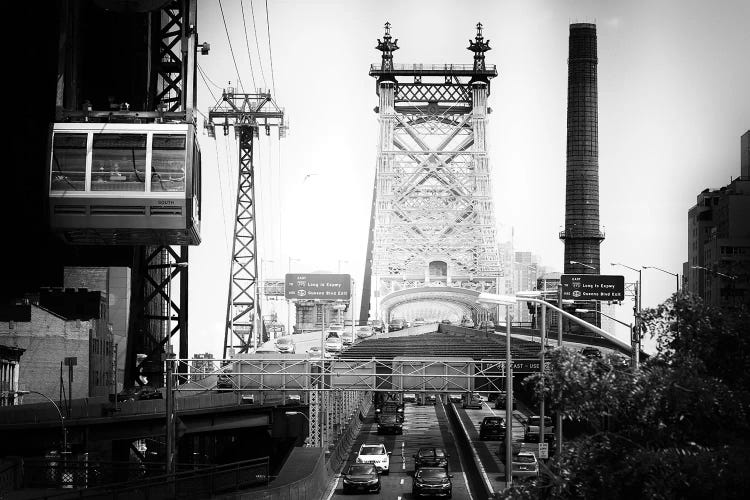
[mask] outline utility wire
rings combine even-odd
[[[257,34],[257,30],[255,20],[253,2],[250,0],[251,13],[252,17],[254,34],[256,45],[256,51],[258,55],[260,69],[264,87],[268,85],[267,84],[263,69],[262,59],[260,54],[259,45]]]
[[[199,64],[198,68],[200,76],[201,76],[206,87],[209,92],[214,100],[214,102],[218,102],[218,99],[213,92],[210,86],[209,85],[209,81],[206,76]]]
[[[234,64],[240,86],[243,92],[245,91],[238,68],[236,59],[234,54],[230,36],[229,34],[225,16],[224,15],[222,4],[220,0],[218,2],[220,9],[227,37],[229,44],[230,51]]]
[[[274,74],[273,62],[271,46],[270,28],[268,6],[268,0],[265,0],[266,16],[267,28],[267,32],[269,48],[269,53],[271,72],[272,83],[273,95],[275,99],[276,97],[275,83]]]
[[[205,71],[199,63],[197,66],[199,71],[203,77],[206,82],[208,88],[208,83],[209,83],[214,87],[219,90],[223,90],[225,89],[214,82],[214,81],[209,78]]]
[[[247,53],[250,66],[250,70],[251,76],[253,83],[253,89],[257,88],[254,73],[251,55],[250,54],[250,50],[248,37],[247,32],[246,18],[244,8],[244,0],[242,0],[240,4],[241,6],[242,15],[244,31],[246,44]]]

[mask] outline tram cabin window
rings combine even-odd
[[[185,192],[185,159],[186,139],[185,135],[169,134],[171,135],[154,134],[152,147],[151,180],[151,192]]]
[[[144,192],[146,184],[146,134],[114,134],[93,134],[92,174],[91,191],[131,191]]]
[[[83,134],[73,134],[57,133],[54,137],[50,185],[51,191],[85,191],[85,185],[87,136]]]

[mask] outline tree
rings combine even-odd
[[[567,348],[554,349],[550,354],[551,370],[545,374],[543,387],[538,373],[525,379],[539,397],[543,392],[552,410],[562,412],[564,419],[587,422],[590,432],[564,444],[563,450],[552,459],[535,482],[518,486],[503,494],[504,498],[596,498],[621,499],[644,498],[676,499],[693,498],[743,498],[750,489],[750,424],[747,417],[750,406],[750,337],[747,326],[750,318],[746,309],[720,310],[710,308],[693,295],[679,294],[661,305],[642,314],[644,330],[657,339],[657,353],[634,371],[620,355],[608,355],[601,359],[590,360]]]

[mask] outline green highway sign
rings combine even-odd
[[[562,297],[563,300],[582,300],[617,301],[624,300],[624,277],[619,275],[568,274],[561,275]]]
[[[321,300],[332,301],[339,300],[346,301],[350,300],[351,294],[351,276],[348,274],[309,274],[291,273],[285,275],[285,298],[291,300]]]

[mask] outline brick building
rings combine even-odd
[[[42,289],[37,296],[29,297],[0,310],[0,343],[7,348],[23,349],[23,363],[16,372],[17,390],[31,390],[40,392],[53,399],[70,397],[69,391],[74,399],[86,397],[106,396],[111,392],[112,370],[112,335],[108,327],[106,303],[100,293],[82,289]],[[24,396],[24,403],[43,402],[44,397],[32,393]],[[69,367],[62,365],[65,358],[75,358],[69,390]]]
[[[727,185],[719,189],[704,189],[697,197],[696,204],[688,211],[688,260],[683,266],[686,288],[704,299],[708,304],[716,306],[728,306],[742,304],[750,305],[750,216],[750,134],[750,130],[741,136],[741,168],[740,177],[735,178]]]

